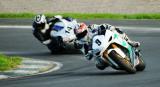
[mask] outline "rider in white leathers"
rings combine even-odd
[[[59,44],[63,44],[63,41],[66,41],[65,38],[64,38],[54,39],[54,37],[53,32],[53,28],[55,27],[54,25],[58,22],[62,21],[66,24],[70,24],[68,25],[72,28],[76,28],[78,25],[77,21],[74,19],[67,17],[62,17],[61,15],[57,15],[50,18],[47,17],[43,14],[38,14],[40,15],[36,15],[34,19],[33,25],[32,25],[34,29],[33,30],[33,34],[39,41],[45,45],[50,49],[52,49],[55,43],[56,45],[58,41],[58,45]],[[53,42],[53,38],[54,40]],[[57,41],[55,41],[56,39]]]
[[[97,34],[102,35],[104,35],[106,30],[107,30],[107,29],[112,31],[113,32],[118,32],[120,36],[128,42],[131,46],[135,47],[139,47],[140,45],[140,43],[135,41],[130,40],[126,34],[118,28],[116,28],[116,27],[109,24],[104,24],[96,25],[98,24],[94,24],[90,25],[87,27],[83,27],[86,29],[81,29],[79,30],[84,30],[80,32],[75,32],[75,35],[76,33],[78,39],[77,39],[76,43],[81,44],[83,44],[83,50],[84,48],[83,52],[85,55],[86,59],[91,60],[93,56],[92,44],[92,40],[91,42],[93,36]],[[100,66],[105,66],[101,64],[104,62],[100,60],[102,59],[100,58],[96,58],[96,62],[98,62],[97,67],[97,68],[102,70],[105,69]],[[106,66],[108,66],[107,64]],[[77,30],[78,31],[79,29]]]

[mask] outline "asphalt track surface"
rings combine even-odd
[[[46,60],[62,62],[63,66],[60,70],[53,72],[47,74],[27,77],[14,79],[0,80],[0,87],[160,87],[160,68],[159,64],[160,58],[159,52],[160,54],[160,45],[159,47],[160,41],[160,30],[152,28],[154,27],[149,23],[145,26],[152,26],[152,27],[148,27],[151,29],[139,29],[134,25],[135,26],[131,28],[133,29],[129,29],[123,30],[134,40],[136,40],[141,42],[141,48],[143,56],[143,58],[145,61],[147,66],[145,70],[142,72],[138,72],[135,74],[128,74],[122,71],[113,70],[112,68],[107,68],[103,71],[96,69],[94,62],[95,61],[88,61],[83,57],[84,56],[77,51],[79,50],[68,50],[64,53],[51,55],[48,49],[40,43],[33,37],[31,29],[10,29],[12,28],[4,29],[0,29],[0,52],[10,55],[16,55],[38,59],[42,59]],[[136,26],[141,26],[142,25],[138,25]]]

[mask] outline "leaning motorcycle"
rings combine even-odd
[[[111,30],[106,30],[105,35],[95,35],[92,39],[92,46],[94,54],[98,58],[99,55],[101,65],[99,67],[99,63],[96,64],[96,66],[103,69],[108,66],[110,66],[115,69],[118,70],[123,70],[129,73],[136,73],[136,71],[143,71],[145,68],[145,64],[142,58],[135,53],[137,52],[135,52],[137,48],[132,47],[128,42],[120,37],[118,33],[110,31]]]
[[[74,20],[71,22],[68,21],[64,19],[59,20],[61,21],[55,23],[52,28],[51,35],[50,33],[52,40],[52,42],[47,46],[53,54],[54,53],[55,53],[63,51],[66,47],[66,45],[67,45],[72,42],[76,39],[76,37],[74,33],[74,31],[76,24],[76,20]]]

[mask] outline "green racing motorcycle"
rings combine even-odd
[[[105,35],[95,35],[92,39],[92,47],[94,56],[99,56],[101,59],[103,66],[100,67],[102,68],[106,68],[104,67],[110,66],[115,69],[118,70],[123,70],[129,73],[136,73],[136,71],[143,71],[145,69],[145,65],[144,61],[140,55],[135,53],[138,48],[132,47],[127,41],[120,37],[118,33],[110,31],[111,30],[106,30]],[[98,64],[97,65],[98,67]]]

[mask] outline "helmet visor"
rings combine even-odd
[[[45,27],[45,23],[40,23],[42,24],[37,24],[37,29],[40,30],[44,29]]]

